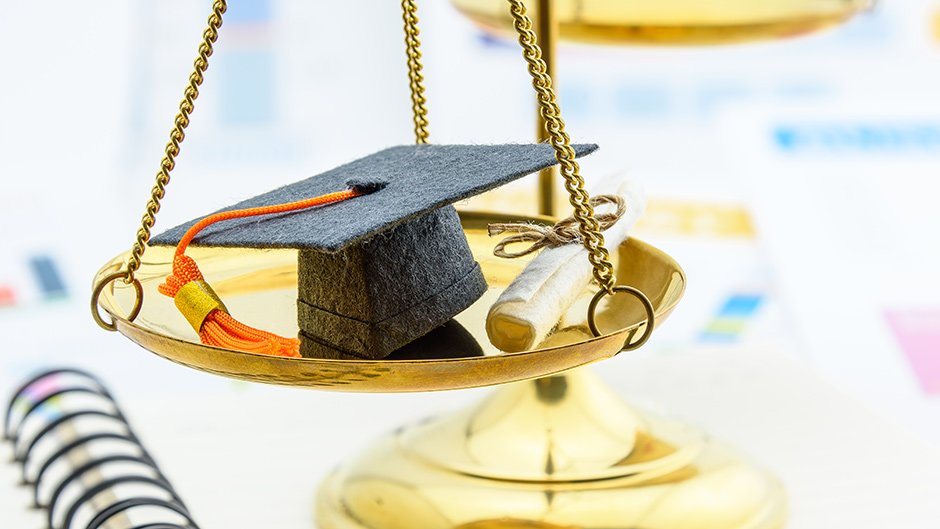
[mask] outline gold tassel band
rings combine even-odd
[[[213,310],[219,310],[228,313],[227,308],[209,284],[201,280],[194,280],[180,288],[174,299],[176,306],[197,333],[199,333],[204,321]]]

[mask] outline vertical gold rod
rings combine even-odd
[[[558,22],[553,4],[555,0],[538,0],[538,8],[536,12],[536,28],[542,51],[542,57],[547,67],[547,73],[555,83],[557,88],[556,62],[555,56],[558,33]],[[538,191],[539,213],[543,215],[554,216],[556,212],[555,203],[555,187],[558,176],[557,167],[553,166],[542,170],[539,174]],[[546,142],[549,138],[545,119],[537,109],[536,114],[537,125],[536,138],[539,143]]]
[[[546,65],[546,73],[552,78],[553,84],[557,89],[558,83],[556,67],[556,51],[558,32],[558,24],[553,4],[554,0],[538,0],[535,16],[535,26],[538,33],[542,52],[542,57]],[[555,183],[558,176],[558,166],[553,165],[539,172],[538,192],[539,196],[539,213],[543,215],[556,216],[555,199]],[[543,387],[547,385],[567,388],[573,380],[577,380],[593,375],[588,368],[579,368],[565,373],[533,380],[538,392]],[[536,136],[539,143],[546,142],[549,138],[545,119],[537,106],[536,115]]]

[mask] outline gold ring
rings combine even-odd
[[[110,274],[104,278],[94,287],[91,298],[91,309],[93,318],[98,325],[105,330],[113,332],[117,330],[116,322],[112,316],[109,323],[102,316],[99,310],[98,300],[105,287],[109,284],[119,279],[128,279],[132,276],[126,271],[121,271]],[[139,314],[142,306],[143,294],[142,284],[134,277],[131,282],[135,289],[136,294],[135,303],[131,311],[126,319],[133,322]]]
[[[628,351],[641,347],[650,337],[655,325],[655,314],[653,305],[647,296],[641,291],[633,287],[623,285],[619,285],[612,288],[609,292],[605,289],[601,289],[595,294],[590,303],[588,310],[588,323],[591,331],[597,337],[602,335],[596,324],[595,315],[596,310],[599,303],[606,295],[621,292],[629,293],[635,297],[642,303],[647,314],[646,328],[643,334],[637,342],[630,344],[628,339],[621,351]]]

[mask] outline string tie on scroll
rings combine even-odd
[[[568,244],[581,242],[581,237],[578,220],[572,216],[559,220],[556,224],[549,226],[525,222],[509,223],[496,223],[488,225],[488,232],[491,237],[507,233],[515,234],[507,237],[498,242],[493,251],[495,256],[505,258],[518,258],[540,250],[544,248],[554,248]],[[592,196],[588,204],[595,209],[603,205],[612,205],[616,208],[614,212],[598,213],[594,215],[602,232],[617,223],[626,212],[626,202],[622,196],[610,194]],[[530,243],[527,247],[517,251],[511,251],[506,248],[511,245]]]

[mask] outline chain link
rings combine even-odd
[[[402,0],[402,4],[407,60],[409,76],[415,136],[417,144],[427,144],[429,139],[426,99],[424,95],[425,90],[422,72],[423,66],[421,61],[422,57],[420,46],[417,10],[417,0]]]
[[[185,137],[185,130],[190,122],[190,115],[194,109],[194,103],[199,95],[199,89],[204,79],[204,74],[208,67],[208,59],[213,53],[213,45],[217,41],[222,23],[222,16],[227,9],[227,0],[214,0],[212,13],[208,18],[208,27],[204,30],[188,85],[185,89],[183,99],[179,105],[179,111],[174,120],[174,126],[170,133],[170,139],[165,148],[159,171],[143,216],[127,265],[125,282],[129,284],[134,280],[135,272],[140,268],[142,258],[150,238],[156,215],[160,208],[160,204],[165,195],[165,189],[170,181],[170,173],[175,166],[175,160],[180,152],[180,146]]]
[[[592,265],[594,278],[607,293],[612,294],[616,281],[609,254],[586,189],[569,135],[565,131],[565,127],[550,76],[529,17],[526,13],[526,8],[522,0],[509,0],[513,20],[538,100],[540,113],[544,121],[555,156],[560,166],[560,173],[564,179],[570,202],[574,209],[573,217],[578,221],[578,229]]]

